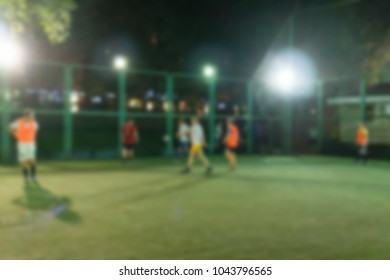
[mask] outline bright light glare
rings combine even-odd
[[[147,102],[146,105],[146,110],[149,111],[153,111],[154,107],[154,103],[152,102]]]
[[[295,50],[293,51],[289,50],[280,53],[271,58],[267,64],[265,69],[265,73],[263,78],[266,85],[269,89],[278,93],[289,95],[296,94],[303,94],[311,92],[315,84],[316,76],[315,68],[311,60],[303,53]]]
[[[203,73],[205,77],[210,78],[215,76],[216,72],[216,71],[214,67],[210,65],[206,65],[203,69]]]
[[[127,60],[126,58],[121,56],[117,56],[116,58],[115,56],[114,63],[114,67],[119,70],[123,70],[127,68],[128,64]]]
[[[70,98],[70,102],[73,104],[77,104],[79,101],[79,97],[77,93],[76,92],[72,92]]]
[[[23,54],[22,50],[20,46],[15,40],[9,39],[3,39],[5,40],[0,40],[2,41],[0,45],[0,67],[6,69],[11,69],[17,66],[22,62],[23,58]]]

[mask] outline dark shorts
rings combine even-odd
[[[225,146],[226,151],[233,152],[231,153],[236,153],[238,148],[239,147]]]
[[[134,150],[135,144],[123,144],[123,149],[128,150],[129,151]]]
[[[368,145],[360,145],[358,148],[358,153],[361,155],[368,155]]]
[[[187,150],[188,150],[190,145],[189,142],[184,141],[180,141],[179,144],[180,148]]]

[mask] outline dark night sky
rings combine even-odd
[[[116,52],[129,55],[136,68],[153,68],[163,70],[186,71],[195,71],[205,62],[212,62],[218,65],[222,73],[244,76],[252,74],[261,61],[291,11],[299,11],[305,8],[332,2],[340,2],[336,0],[314,0],[308,1],[300,0],[241,0],[237,1],[225,0],[167,0],[80,0],[78,9],[74,15],[74,24],[71,38],[59,50],[67,52],[66,59],[98,63],[107,63]],[[342,54],[343,40],[348,41],[348,33],[352,38],[359,37],[360,23],[367,21],[378,22],[381,28],[389,28],[390,24],[387,15],[390,5],[388,0],[362,0],[358,4],[330,11],[325,11],[310,15],[297,17],[296,30],[296,44],[305,49],[317,60],[325,62],[331,60],[330,55],[335,55],[335,59]],[[287,37],[287,32],[281,38]]]

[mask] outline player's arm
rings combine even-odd
[[[226,135],[224,139],[224,143],[226,143],[227,142],[229,137],[231,134],[231,130],[232,129],[228,128]]]
[[[18,127],[18,122],[16,121],[10,124],[8,129],[10,134],[14,137],[16,138],[16,134]]]

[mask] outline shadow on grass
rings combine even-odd
[[[24,190],[25,196],[14,200],[14,204],[33,210],[37,210],[44,211],[47,215],[55,217],[62,221],[70,223],[79,223],[81,219],[80,215],[74,211],[70,209],[71,201],[68,197],[63,197],[57,196],[51,193],[46,189],[39,183],[35,182],[36,183],[26,183],[23,188]]]
[[[178,192],[187,190],[197,186],[201,184],[220,177],[220,175],[215,173],[210,175],[202,177],[196,178],[190,178],[181,182],[172,184],[167,188],[161,189],[156,191],[146,192],[132,198],[128,201],[135,202],[139,202],[145,200],[172,194]]]
[[[162,167],[167,166],[168,161],[165,159],[159,159],[155,161],[149,161],[145,160],[129,162],[125,164],[121,160],[113,161],[85,161],[77,162],[75,165],[74,162],[56,162],[50,165],[50,170],[46,172],[76,173],[89,173],[87,172],[96,173],[106,173],[122,171],[143,171],[152,169],[156,169]]]

